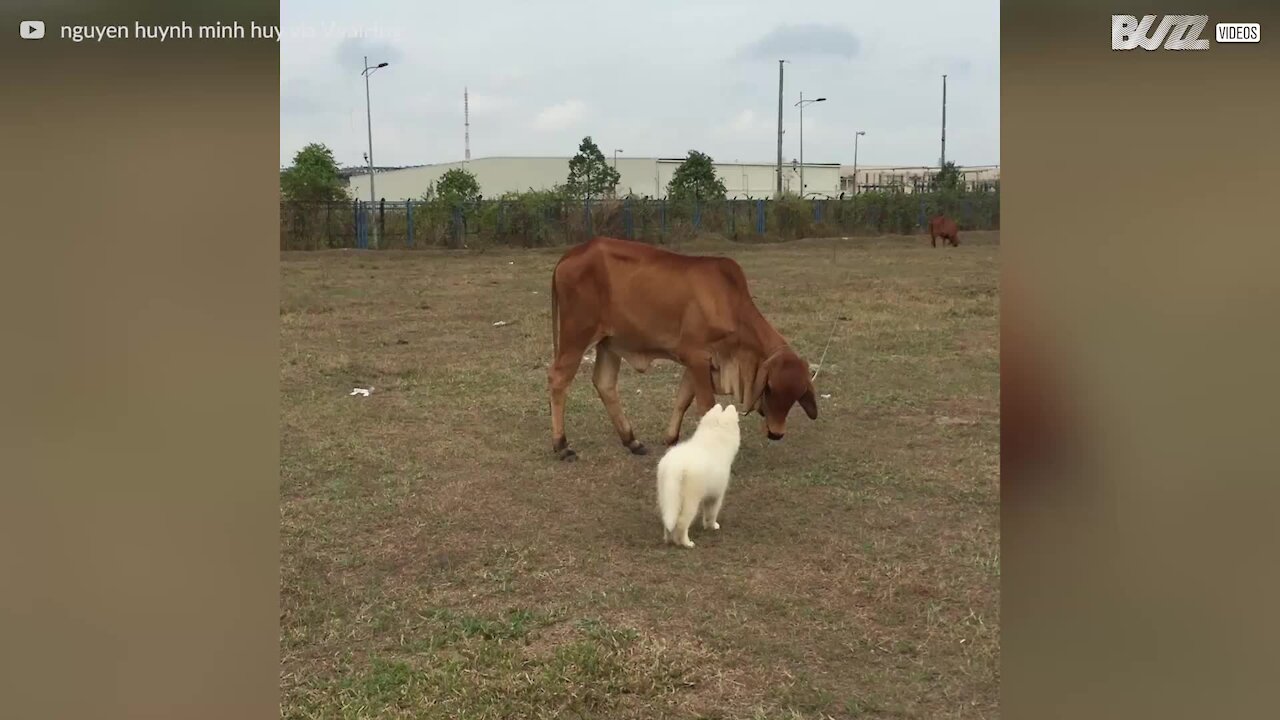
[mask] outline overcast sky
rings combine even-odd
[[[805,109],[805,161],[853,163],[853,130],[868,132],[859,142],[859,164],[934,165],[940,150],[942,73],[947,73],[947,158],[963,165],[999,164],[999,2],[808,0],[804,3],[749,0],[648,0],[644,3],[572,0],[490,0],[467,2],[282,0],[281,11],[281,165],[288,165],[295,152],[310,141],[328,144],[342,165],[362,164],[367,141],[362,57],[392,63],[372,76],[374,161],[381,166],[457,161],[463,159],[463,88],[470,88],[471,157],[573,155],[582,136],[592,135],[606,155],[678,157],[695,148],[720,161],[773,162],[776,156],[778,58],[785,58],[784,160],[799,155],[798,95],[828,98]]]

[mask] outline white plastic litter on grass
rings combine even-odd
[[[368,397],[371,393],[374,388],[373,387],[365,388],[360,388],[358,387],[353,389],[349,395],[352,396],[359,396]]]
[[[509,324],[507,321],[498,321],[493,323],[494,328],[495,327],[500,327],[505,326]]]

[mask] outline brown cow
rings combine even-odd
[[[958,245],[958,228],[956,222],[952,219],[944,215],[939,215],[930,219],[929,224],[929,228],[931,239],[931,245],[936,248],[936,242],[939,237],[943,238],[944,242],[944,248],[948,241],[953,247]]]
[[[588,348],[597,347],[593,382],[623,444],[635,454],[645,454],[648,450],[638,441],[622,409],[616,384],[622,359],[639,372],[645,372],[656,359],[674,360],[686,368],[664,442],[677,442],[684,413],[696,398],[700,415],[715,405],[715,394],[731,395],[745,413],[756,409],[765,419],[765,430],[770,440],[782,439],[789,410],[797,402],[811,419],[817,419],[817,407],[808,365],[754,306],[742,268],[733,259],[683,255],[640,243],[599,236],[566,252],[554,268],[551,288],[554,355],[548,374],[552,419],[553,450],[564,460],[577,458],[565,439],[564,408],[568,389]]]

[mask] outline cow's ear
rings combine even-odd
[[[799,399],[799,403],[807,415],[812,420],[817,420],[818,412],[814,391],[811,386]]]
[[[767,361],[757,367],[750,394],[747,399],[746,406],[746,411],[749,412],[753,409],[760,409],[763,416],[763,397],[767,384],[769,368]]]

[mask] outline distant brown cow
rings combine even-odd
[[[958,228],[956,222],[952,219],[944,215],[939,215],[930,219],[929,224],[929,228],[931,239],[931,245],[936,248],[936,242],[939,237],[943,238],[945,247],[948,241],[953,247],[958,245]]]
[[[554,355],[548,374],[552,419],[553,449],[561,459],[576,459],[566,440],[564,418],[565,397],[586,351],[595,344],[594,384],[623,444],[635,454],[647,453],[623,412],[616,387],[622,359],[639,372],[645,372],[656,359],[674,360],[686,368],[664,441],[670,445],[678,440],[684,413],[696,398],[699,415],[715,405],[715,394],[730,395],[745,413],[756,409],[765,419],[765,432],[771,440],[782,439],[790,407],[798,403],[812,420],[817,418],[817,405],[808,365],[754,306],[742,268],[733,259],[684,255],[636,242],[598,237],[567,251],[554,268],[551,288]]]

